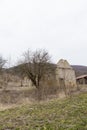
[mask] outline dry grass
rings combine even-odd
[[[17,107],[16,108],[7,110],[0,112],[0,130],[87,130],[87,94],[80,94],[80,95],[72,97],[73,98],[69,98],[61,99],[63,100],[57,99],[51,100],[47,102],[34,103],[33,105],[28,104],[23,106]]]
[[[39,93],[36,88],[32,87],[13,87],[15,86],[14,83],[12,87],[12,84],[9,84],[11,85],[7,87],[6,90],[2,90],[1,88],[0,93],[0,110],[2,110],[12,108],[23,105],[27,104],[31,104],[40,101],[38,102],[43,101],[50,101],[48,100],[59,98],[59,99],[64,98],[67,96],[64,91],[58,91],[56,87],[52,88],[50,88],[42,89]],[[70,96],[72,96],[76,95],[80,93],[84,93],[87,92],[87,86],[84,86],[80,85],[79,87],[79,91],[74,91],[73,94],[72,92]]]

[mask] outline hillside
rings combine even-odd
[[[71,65],[75,71],[77,77],[78,76],[83,75],[83,74],[87,74],[87,66],[75,65]],[[20,76],[22,72],[21,73],[20,67],[22,67],[22,65],[17,65],[19,66],[10,67],[12,68],[7,69],[7,72],[9,72],[13,74],[16,74]],[[49,64],[51,65],[51,68],[53,68],[54,71],[56,67],[56,64]]]
[[[76,76],[81,76],[79,75],[87,74],[87,66],[76,65],[72,65],[72,66],[76,73]]]
[[[18,76],[22,75],[24,67],[24,65],[22,64],[15,66],[7,69],[6,71],[9,73],[18,75]],[[56,65],[57,64],[50,64],[48,63],[49,68],[51,68],[51,72],[55,71]],[[32,65],[33,67],[33,64]]]
[[[80,94],[80,95],[72,97],[73,98],[59,99],[55,99],[47,102],[32,104],[34,105],[29,105],[21,106],[17,108],[7,110],[3,111],[0,112],[0,130],[87,130],[87,94]]]

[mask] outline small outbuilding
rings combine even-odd
[[[87,84],[87,75],[83,75],[79,76],[76,78],[77,84],[85,84],[83,85]]]

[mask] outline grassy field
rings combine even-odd
[[[17,107],[13,109],[10,109],[3,111],[0,112],[0,130],[87,130],[87,94],[82,94],[75,96],[71,98],[61,99],[54,99],[50,101],[46,102],[38,103],[32,105],[28,105]]]

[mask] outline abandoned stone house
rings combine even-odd
[[[68,87],[76,87],[76,80],[75,71],[73,69],[66,60],[61,59],[57,64],[56,72],[56,76],[57,84],[61,87],[59,88]]]
[[[76,80],[75,71],[73,69],[66,60],[61,59],[61,61],[60,59],[55,68],[55,71],[51,73],[49,77],[47,77],[45,82],[46,84],[46,85],[50,86],[54,86],[52,87],[56,86],[60,88],[61,89],[66,88],[70,88],[68,87],[73,88],[71,87],[75,88],[76,86]]]
[[[78,76],[76,79],[78,85],[80,84],[84,84],[83,85],[87,84],[87,75],[80,75],[82,76]]]

